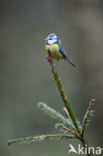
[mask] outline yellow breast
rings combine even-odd
[[[48,45],[46,43],[45,48],[48,55],[48,51],[49,51],[52,57],[58,60],[64,57],[63,56],[59,51],[59,47],[58,44],[54,44]]]

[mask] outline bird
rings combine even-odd
[[[75,64],[71,61],[73,60],[69,59],[67,55],[65,50],[63,48],[62,44],[60,40],[55,33],[50,33],[52,34],[49,34],[45,40],[45,48],[47,55],[52,57],[53,59],[58,60],[63,59],[70,63],[74,68],[75,66]]]

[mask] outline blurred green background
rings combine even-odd
[[[60,38],[67,53],[76,65],[75,70],[71,65],[64,61],[57,62],[57,67],[66,90],[77,116],[81,121],[91,98],[96,98],[96,102],[95,106],[96,112],[92,122],[88,129],[87,137],[90,145],[102,146],[103,140],[102,134],[103,130],[103,81],[103,0],[42,0],[44,1],[36,0],[1,0],[0,3],[0,156],[38,156],[50,156],[54,155],[59,156],[68,156],[69,143],[76,144],[78,143],[73,140],[44,142],[27,145],[16,146],[16,145],[8,147],[7,142],[9,138],[23,137],[42,134],[55,133],[59,133],[54,127],[54,121],[42,113],[37,107],[37,103],[41,101],[46,103],[57,110],[64,114],[63,109],[63,103],[59,94],[51,72],[50,67],[45,57],[44,42],[44,38],[46,38],[49,33],[56,33]]]

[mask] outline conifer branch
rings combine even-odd
[[[91,118],[94,114],[93,106],[95,102],[95,99],[92,99],[90,102],[90,104],[85,114],[82,125],[81,125],[74,112],[70,102],[67,96],[65,91],[58,73],[56,69],[55,67],[54,69],[53,61],[51,57],[52,56],[48,56],[48,60],[52,68],[52,72],[57,85],[59,91],[61,95],[63,102],[64,100],[64,106],[65,104],[64,110],[68,118],[65,117],[61,114],[52,108],[48,106],[44,103],[40,102],[39,104],[38,102],[38,106],[43,112],[44,110],[45,114],[58,121],[57,122],[55,125],[55,127],[59,129],[59,130],[63,132],[60,134],[50,134],[44,135],[34,136],[23,138],[12,139],[8,141],[8,145],[17,144],[28,144],[34,142],[46,140],[57,139],[68,139],[75,138],[79,139],[82,143],[85,148],[86,145],[87,149],[89,147],[84,135],[85,129],[86,131],[86,126],[87,126],[91,119]],[[93,154],[88,153],[88,156],[90,156]]]
[[[8,145],[17,144],[27,144],[39,141],[39,142],[44,140],[48,140],[57,139],[57,140],[64,139],[70,139],[75,137],[71,135],[61,134],[48,134],[46,135],[34,136],[23,138],[12,139],[8,141]]]
[[[71,128],[71,129],[75,129],[75,128],[71,119],[69,117],[68,119],[66,118],[61,114],[52,108],[48,106],[44,103],[40,102],[39,104],[38,102],[38,106],[43,112],[44,110],[45,114],[56,120],[60,123],[62,123],[62,124],[67,126]]]
[[[52,68],[52,72],[57,85],[58,89],[60,92],[62,98],[64,102],[65,107],[66,107],[73,122],[73,123],[77,130],[79,134],[81,134],[81,130],[80,130],[77,119],[71,105],[69,99],[68,99],[65,91],[60,78],[56,69],[55,67],[54,69],[52,57],[50,56],[48,56],[48,61],[50,64]]]
[[[82,128],[82,133],[83,135],[86,128],[86,126],[90,123],[91,119],[94,115],[95,110],[93,110],[94,102],[95,104],[95,99],[92,99],[90,102],[90,104],[87,110],[83,119]]]

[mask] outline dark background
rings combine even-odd
[[[49,33],[56,33],[62,41],[64,47],[70,57],[76,65],[75,69],[65,61],[61,61],[57,63],[57,67],[66,90],[78,118],[82,121],[83,116],[89,104],[89,100],[92,98],[96,98],[96,102],[95,106],[96,112],[92,122],[90,125],[86,134],[86,135],[91,146],[103,146],[103,115],[102,111],[103,107],[103,0],[84,0],[86,1],[78,0],[34,0],[1,0],[0,3],[0,156],[29,156],[37,155],[42,156],[62,155],[67,156],[70,142],[74,145],[75,141],[49,141],[22,146],[18,146],[16,145],[8,147],[7,142],[9,138],[23,137],[42,134],[55,133],[59,133],[54,127],[54,121],[42,113],[37,107],[37,103],[41,101],[46,103],[57,110],[64,114],[63,111],[63,103],[59,94],[51,73],[49,65],[45,57],[44,40]]]

